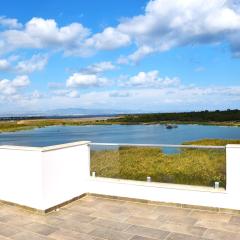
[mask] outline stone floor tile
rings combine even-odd
[[[91,240],[131,240],[161,240],[223,240],[240,240],[240,215],[233,214],[211,212],[206,210],[188,209],[166,206],[162,206],[151,204],[133,202],[90,196],[84,198],[74,202],[46,215],[41,215],[29,212],[13,206],[0,205],[0,240],[74,240],[78,239]]]
[[[28,231],[22,231],[12,236],[11,237],[12,240],[55,240],[46,236],[41,235]]]
[[[99,218],[95,220],[90,224],[95,225],[99,227],[106,227],[106,228],[118,231],[122,231],[130,227],[131,225],[126,223],[122,223],[118,222],[105,219]]]
[[[133,237],[133,235],[126,233],[118,231],[116,231],[103,227],[99,227],[97,228],[91,232],[89,234],[93,236],[105,239],[112,240],[127,240]]]
[[[156,239],[145,237],[136,235],[134,236],[129,240],[156,240]]]
[[[201,237],[197,237],[189,235],[177,233],[172,233],[165,239],[168,240],[208,240],[206,239],[205,239]]]
[[[217,240],[239,240],[240,238],[240,234],[236,233],[229,232],[221,230],[209,229],[205,232],[204,236],[205,238]]]
[[[170,216],[168,215],[177,216],[188,216],[191,212],[192,210],[191,209],[187,209],[174,207],[162,206],[158,206],[155,211],[159,213],[159,215],[166,215]]]
[[[60,229],[55,232],[49,235],[49,237],[59,240],[95,240],[96,238],[87,234],[73,231]]]
[[[84,207],[88,207],[96,209],[101,204],[98,200],[97,202],[97,199],[91,197],[91,198],[90,202],[88,199],[85,199],[87,198],[79,200],[79,204]]]
[[[124,231],[125,232],[132,234],[135,234],[142,237],[145,237],[157,239],[165,239],[168,234],[169,236],[169,232],[160,230],[158,229],[144,227],[140,226],[133,225]]]
[[[96,211],[92,214],[89,215],[92,217],[99,218],[103,218],[115,221],[123,222],[127,220],[129,218],[129,214],[125,213],[126,212],[122,213],[113,213],[109,212],[104,209],[99,209],[101,210]]]
[[[240,233],[240,226],[235,224],[221,222],[215,221],[202,220],[197,222],[196,221],[195,226],[203,227],[211,229],[219,230],[223,230],[236,233]]]
[[[97,211],[93,208],[87,207],[85,207],[80,204],[78,205],[73,205],[68,207],[68,211],[72,212],[76,212],[80,214],[86,215],[90,215],[91,214],[95,211]]]
[[[239,225],[240,228],[240,216],[232,216],[230,219],[229,223]]]
[[[7,215],[0,217],[0,222],[1,222],[14,225],[19,226],[20,226],[33,222],[32,218],[27,215],[8,214]]]
[[[229,221],[232,216],[233,215],[223,213],[219,213],[206,211],[198,210],[193,210],[190,214],[189,216],[196,218],[199,220],[207,219],[208,220],[215,221],[215,220],[219,222],[229,222]]]
[[[167,231],[176,233],[180,233],[190,235],[201,237],[204,233],[206,230],[207,229],[203,227],[193,226],[185,224],[177,224],[168,222],[164,223],[164,222],[160,224],[159,229]]]
[[[169,216],[165,215],[161,215],[156,219],[159,221],[170,222],[180,224],[187,224],[192,225],[196,223],[198,221],[197,218],[190,217],[186,216],[181,216],[167,215]]]
[[[20,230],[20,229],[13,226],[1,223],[0,224],[0,236],[5,237],[9,237],[19,232]]]
[[[10,240],[10,238],[5,237],[1,236],[0,235],[0,240]]]
[[[55,227],[57,227],[66,220],[62,219],[61,219],[57,217],[49,215],[46,216],[38,216],[32,217],[33,222],[35,222],[44,224],[49,225]]]
[[[146,227],[154,228],[158,228],[160,223],[161,222],[159,222],[155,220],[148,219],[141,217],[136,217],[132,216],[128,218],[125,222],[133,225],[138,225]]]
[[[65,218],[63,218],[67,221],[68,220],[75,221],[79,223],[89,223],[93,221],[93,220],[97,218],[91,216],[79,214],[77,211],[76,213],[74,213],[70,215],[69,215]]]
[[[156,212],[154,211],[158,208],[157,207],[156,205],[152,205],[144,203],[130,202],[126,202],[121,206],[124,207],[129,213],[142,214],[146,214]]]
[[[35,222],[35,223],[28,224],[24,226],[24,229],[29,230],[29,231],[43,235],[47,235],[46,236],[58,230],[58,228],[48,225],[40,223]]]
[[[88,233],[92,231],[96,228],[96,226],[88,223],[81,223],[74,221],[68,220],[66,221],[62,222],[64,223],[59,224],[59,228],[68,230],[75,231],[83,233]]]

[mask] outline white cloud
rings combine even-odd
[[[79,95],[78,91],[74,90],[63,89],[59,89],[54,91],[53,92],[54,95],[64,97],[75,98],[79,97]]]
[[[75,73],[67,79],[66,86],[69,87],[93,87],[102,86],[106,84],[107,84],[108,80],[106,78],[98,76],[99,75],[93,74]]]
[[[28,86],[30,84],[30,80],[29,80],[28,76],[24,75],[20,76],[18,76],[14,79],[12,81],[12,86],[17,88],[22,87]]]
[[[179,78],[175,77],[172,78],[166,77],[163,78],[159,76],[159,72],[156,70],[152,71],[146,72],[140,72],[136,75],[131,77],[127,80],[128,81],[121,84],[124,86],[138,87],[147,88],[160,88],[171,87],[175,87],[180,85],[180,81]]]
[[[130,36],[129,35],[119,31],[115,28],[109,27],[105,29],[104,30],[103,32],[94,34],[91,38],[87,39],[84,44],[84,47],[89,48],[93,48],[96,50],[110,50],[129,45],[131,42]]]
[[[116,68],[116,66],[112,64],[112,63],[108,61],[103,61],[105,62],[101,62],[90,65],[84,68],[83,68],[78,72],[73,73],[67,80],[66,82],[66,86],[70,88],[85,87],[101,87],[106,85],[109,81],[108,79],[100,75],[104,72],[112,70]]]
[[[131,94],[129,92],[125,91],[113,91],[115,92],[110,92],[109,95],[111,97],[121,98],[130,97]]]
[[[48,19],[46,20],[42,18],[33,18],[25,24],[24,29],[18,30],[7,30],[0,33],[0,39],[1,37],[0,46],[0,53],[2,53],[20,48],[39,48],[37,49],[46,48],[51,48],[59,50],[64,50],[78,47],[82,40],[89,34],[89,29],[85,28],[79,23],[73,23],[69,25],[62,27],[58,27],[57,23],[52,19]]]
[[[0,59],[0,71],[5,71],[9,70],[10,66],[10,64],[8,60],[6,59]]]
[[[96,106],[101,106],[101,108],[116,109],[119,111],[129,110],[137,112],[180,111],[212,109],[216,109],[239,108],[240,96],[240,86],[213,86],[199,87],[188,85],[181,85],[176,87],[153,88],[149,89],[141,88],[136,88],[116,90],[109,90],[86,92],[79,94],[75,90],[67,89],[60,89],[39,98],[38,93],[35,102],[31,98],[32,94],[25,95],[19,94],[15,94],[11,97],[11,101],[6,101],[6,97],[0,93],[0,110],[16,109],[16,105],[19,109],[23,108],[25,111],[29,109],[38,110],[45,109],[76,107],[96,108]]]
[[[128,56],[128,59],[132,62],[136,62],[134,63],[138,62],[146,56],[154,52],[154,49],[153,48],[149,46],[144,45],[140,47],[136,50],[136,51]]]
[[[17,94],[18,90],[29,85],[30,84],[30,80],[29,80],[28,76],[24,75],[20,76],[15,77],[13,80],[6,79],[0,80],[0,94],[12,97],[16,94]]]
[[[108,71],[113,70],[117,67],[116,66],[112,64],[112,63],[108,61],[103,61],[105,62],[101,62],[90,65],[85,68],[81,69],[80,72],[84,73],[93,74],[97,74]]]
[[[123,64],[136,63],[143,59],[144,58],[148,55],[149,55],[155,51],[152,47],[146,45],[142,45],[144,46],[141,46],[133,53],[125,57],[124,56],[120,56],[117,61],[118,64]]]
[[[29,59],[19,60],[17,63],[17,60],[21,57],[17,56],[11,56],[5,59],[0,59],[0,71],[4,71],[15,72],[18,74],[29,74],[36,71],[40,71],[44,69],[44,68],[48,62],[48,58],[47,55],[46,55],[36,54],[38,55],[34,55]]]
[[[39,99],[43,97],[43,93],[42,95],[38,90],[34,90],[30,95],[30,99]]]
[[[18,62],[15,68],[16,71],[20,73],[26,73],[28,74],[36,71],[40,71],[43,70],[46,65],[48,61],[48,57],[44,55],[33,55],[30,59],[21,61]]]
[[[186,1],[178,0],[155,0],[149,2],[146,7],[144,14],[123,20],[116,28],[118,31],[128,35],[136,44],[138,48],[136,52],[126,57],[125,62],[131,61],[136,62],[145,56],[153,52],[161,51],[165,51],[178,46],[182,46],[190,44],[208,44],[228,41],[235,56],[240,56],[240,17],[239,4],[233,4],[233,1],[225,0],[211,0],[207,5],[205,0],[190,0]],[[125,59],[121,58],[122,62]]]
[[[22,27],[22,24],[18,22],[18,20],[14,18],[7,18],[3,16],[0,16],[0,26],[1,26],[12,29],[17,29]]]
[[[207,5],[205,0],[151,0],[146,6],[143,14],[124,19],[115,27],[113,26],[105,28],[102,32],[91,34],[89,29],[78,23],[73,23],[63,27],[59,27],[54,19],[33,18],[29,21],[20,29],[11,29],[0,32],[0,53],[11,51],[16,49],[33,48],[41,49],[46,48],[62,51],[69,56],[71,54],[83,56],[95,53],[96,51],[107,50],[111,50],[132,45],[136,46],[136,51],[128,56],[119,59],[118,63],[137,62],[146,56],[155,52],[167,51],[175,47],[197,44],[229,43],[233,53],[236,57],[240,56],[240,4],[232,0],[211,0]],[[11,24],[18,26],[16,18]],[[6,21],[6,17],[0,20]]]

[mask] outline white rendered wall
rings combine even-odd
[[[43,164],[43,184],[44,206],[44,210],[64,202],[87,192],[88,192],[87,186],[87,182],[86,182],[89,178],[89,154],[90,152],[88,144],[72,146],[49,151],[42,152],[43,156],[42,158]]]
[[[0,200],[3,200],[39,209],[41,209],[42,205],[43,193],[42,183],[41,168],[41,152],[36,149],[32,148],[25,148],[5,147],[1,147],[0,150]]]
[[[240,145],[236,145],[228,144],[226,148],[226,172],[227,184],[226,189],[229,194],[234,195],[240,199]]]
[[[5,146],[0,146],[0,199],[38,209],[44,210],[67,201],[84,193],[92,193],[123,197],[142,199],[153,201],[168,202],[222,208],[236,209],[240,211],[240,145],[229,145],[226,147],[227,163],[227,186],[226,191],[222,189],[216,190],[212,188],[156,183],[150,183],[137,181],[119,180],[100,178],[94,178],[89,176],[90,170],[90,155],[89,142],[76,142],[78,143],[65,144],[56,146],[40,148]]]
[[[90,142],[75,142],[77,143],[64,144],[55,146],[40,148],[25,147],[5,146],[0,146],[0,200],[2,200],[34,208],[41,210],[45,210],[54,206],[60,204],[80,195],[87,192],[87,186],[86,179],[89,179],[89,156],[90,152],[88,144]]]

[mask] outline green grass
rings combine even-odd
[[[226,172],[225,149],[194,149],[186,148],[180,150],[180,152],[171,154],[165,154],[160,148],[150,147],[121,147],[116,150],[111,149],[92,151],[91,154],[91,171],[95,171],[97,176],[113,178],[126,179],[145,181],[147,176],[151,176],[153,182],[159,182],[185,184],[190,185],[213,186],[215,181],[219,181],[221,186],[225,188],[226,182]],[[201,145],[225,145],[229,143],[240,143],[240,140],[205,139],[197,141],[184,143],[186,144]]]
[[[46,127],[51,126],[72,126],[89,125],[93,125],[104,124],[94,119],[92,120],[72,119],[36,119],[38,120],[34,120],[6,121],[0,121],[0,133],[3,132],[12,132],[26,130],[30,130],[30,129]],[[109,123],[104,123],[107,124]]]

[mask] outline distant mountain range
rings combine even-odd
[[[0,113],[0,117],[39,117],[37,116],[45,117],[49,117],[54,116],[52,117],[65,116],[93,116],[112,115],[123,114],[132,113],[129,111],[125,111],[109,109],[94,109],[76,108],[66,108],[61,109],[56,109],[44,111],[30,111],[22,112],[4,113]]]

